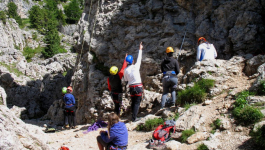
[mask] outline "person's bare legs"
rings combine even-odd
[[[99,150],[104,150],[104,147],[100,144],[102,143],[97,142]]]

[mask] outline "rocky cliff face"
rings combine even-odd
[[[72,81],[75,89],[74,93],[79,100],[78,117],[78,123],[89,122],[93,117],[102,116],[105,108],[101,104],[101,98],[103,91],[107,89],[106,81],[107,77],[108,67],[115,65],[120,68],[126,52],[137,58],[138,46],[142,40],[144,46],[142,63],[140,72],[145,88],[155,92],[161,92],[161,86],[160,63],[165,55],[165,50],[167,46],[172,46],[176,52],[175,55],[180,54],[179,60],[182,71],[179,77],[180,84],[186,81],[183,77],[195,63],[195,59],[198,37],[203,36],[210,42],[214,44],[218,52],[218,59],[229,59],[235,55],[241,55],[248,59],[254,57],[248,53],[255,54],[263,53],[262,50],[264,38],[264,2],[254,0],[242,1],[237,0],[235,1],[213,0],[208,2],[203,1],[181,0],[115,0],[111,1],[99,0],[85,0],[85,9],[79,23],[78,31],[73,34],[78,41],[77,47],[75,47],[81,58],[77,63]],[[185,34],[182,50],[180,49]],[[91,108],[96,108],[97,112],[92,111]]]
[[[47,144],[50,142],[48,136],[41,130],[40,129],[33,125],[28,124],[26,125],[23,121],[18,118],[19,114],[17,116],[14,114],[14,110],[9,110],[6,106],[0,105],[0,139],[1,137],[0,144],[0,149],[26,149],[43,150],[47,150],[51,149]]]
[[[53,102],[54,101],[61,98],[61,87],[70,85],[73,72],[72,70],[76,60],[76,55],[72,53],[63,54],[59,54],[49,59],[45,60],[33,58],[32,62],[28,63],[22,53],[24,47],[28,46],[34,49],[39,46],[43,46],[42,37],[40,34],[35,41],[32,36],[37,31],[31,30],[27,30],[27,31],[20,29],[18,25],[14,19],[8,19],[8,20],[5,26],[0,20],[0,61],[1,59],[0,68],[0,77],[1,97],[3,101],[2,104],[6,105],[11,108],[13,105],[26,108],[26,113],[22,114],[22,119],[39,117],[45,114]]]
[[[17,5],[18,9],[18,12],[17,12],[21,17],[22,18],[28,18],[29,15],[28,12],[31,8],[33,6],[37,4],[32,1],[34,0],[11,0],[13,1],[7,0],[1,0],[0,5],[0,10],[3,10],[4,11],[8,9],[7,5],[8,5],[9,2],[13,2]]]

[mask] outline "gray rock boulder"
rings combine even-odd
[[[47,145],[49,141],[47,135],[42,131],[38,128],[32,125],[27,124],[27,125],[21,120],[15,116],[12,111],[9,110],[6,106],[0,105],[0,118],[1,126],[0,124],[1,139],[0,141],[1,149],[33,149],[40,150],[45,149],[47,150],[52,149]]]

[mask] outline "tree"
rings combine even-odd
[[[0,20],[2,20],[3,24],[6,24],[6,13],[4,11],[0,11]]]
[[[45,58],[48,58],[54,56],[58,51],[60,47],[60,38],[57,29],[58,22],[56,21],[56,17],[53,13],[49,13],[48,16],[47,24],[45,28],[45,36],[44,40],[47,45],[43,52],[42,52]]]
[[[64,11],[67,17],[67,22],[70,23],[77,23],[81,16],[82,12],[82,11],[79,6],[79,2],[78,4],[77,0],[73,0],[68,4],[70,5],[66,6]]]
[[[9,17],[10,18],[16,18],[14,17],[18,16],[17,11],[17,5],[13,2],[8,3],[8,4],[7,8],[8,6],[7,14]]]
[[[9,2],[7,7],[8,7],[7,15],[8,13],[9,18],[14,18],[19,25],[21,26],[22,25],[22,21],[21,17],[17,14],[17,6],[14,2],[10,2],[10,4]]]
[[[59,23],[59,25],[65,25],[66,23],[65,19],[66,17],[63,12],[62,10],[58,10],[57,14],[57,18]]]
[[[47,12],[45,9],[42,9],[38,6],[36,5],[32,7],[29,11],[29,17],[31,25],[32,28],[36,28],[39,31],[44,34],[45,30],[45,29],[47,22],[48,17],[46,17],[48,13]]]

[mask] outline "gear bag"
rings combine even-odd
[[[175,121],[173,120],[169,120],[165,122],[164,121],[164,125],[159,125],[155,130],[153,133],[153,136],[154,140],[159,140],[163,142],[167,142],[170,138],[170,134],[173,133],[175,133]]]

